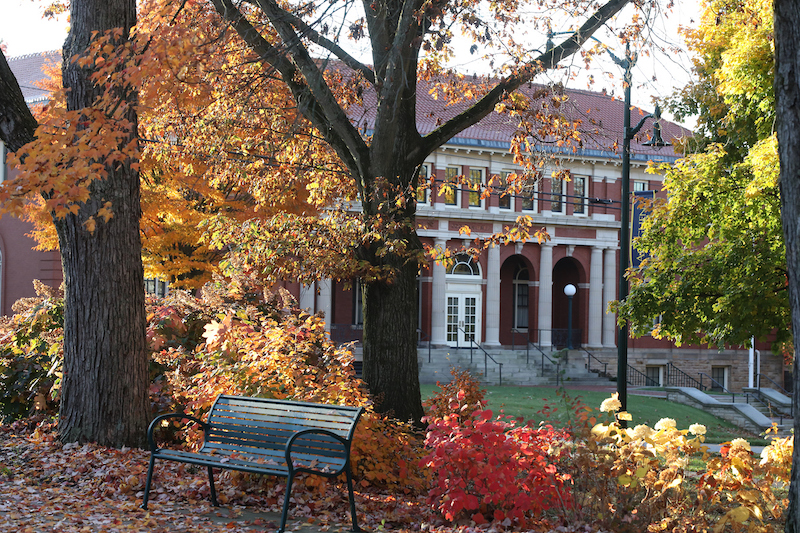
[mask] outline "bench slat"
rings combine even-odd
[[[323,457],[342,458],[347,457],[347,451],[339,442],[336,448],[331,447],[329,443],[322,443],[301,438],[295,441],[292,447],[293,453],[301,453]],[[221,435],[215,434],[213,439],[211,438],[207,439],[207,444],[220,443],[256,450],[276,450],[282,453],[284,452],[285,439],[282,445],[278,445],[274,442],[265,441],[254,439],[244,439],[237,435]]]
[[[348,426],[352,423],[353,417],[339,414],[328,414],[306,413],[299,411],[295,411],[268,409],[259,409],[255,407],[244,407],[239,409],[235,409],[217,408],[213,411],[215,415],[247,419],[253,418],[258,419],[265,419],[274,418],[279,420],[292,419],[307,420],[324,423],[338,424],[344,426]]]
[[[281,419],[270,416],[263,416],[253,415],[247,418],[227,416],[221,416],[217,411],[211,413],[208,419],[208,423],[212,424],[240,424],[243,428],[250,427],[257,427],[284,430],[299,431],[305,429],[316,428],[327,429],[349,440],[349,434],[352,427],[352,421],[346,426],[342,424],[329,422],[322,422],[309,419],[293,418],[288,417]]]
[[[215,408],[221,408],[224,406],[237,406],[232,408],[237,409],[243,407],[254,407],[260,411],[272,409],[279,411],[290,411],[313,414],[326,415],[336,415],[349,418],[352,418],[359,412],[360,408],[348,406],[318,404],[285,400],[253,398],[221,395],[217,400]]]
[[[285,464],[278,463],[274,464],[264,463],[264,464],[234,459],[224,456],[217,456],[164,449],[156,453],[156,457],[163,459],[205,466],[211,466],[217,468],[233,469],[253,473],[273,475],[277,475],[285,477],[288,475],[288,469]]]
[[[249,455],[253,457],[252,461],[256,463],[259,457],[265,460],[271,459],[280,464],[285,464],[285,455],[281,454],[258,454],[249,450],[244,450],[239,446],[226,443],[214,443],[214,445],[206,446],[201,450],[213,458],[215,452],[219,456],[227,456],[234,454]],[[315,454],[297,453],[293,453],[292,457],[295,462],[300,461],[305,467],[312,463],[316,464],[315,468],[321,470],[327,467],[333,470],[343,467],[346,461],[346,457],[336,457],[334,458],[322,456]]]

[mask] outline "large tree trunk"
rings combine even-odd
[[[140,212],[139,177],[129,161],[108,167],[108,179],[93,181],[90,197],[77,214],[56,221],[66,288],[64,340],[64,362],[59,425],[60,438],[65,442],[92,441],[111,446],[144,446],[146,430],[150,418],[148,392],[148,362],[146,348],[143,273],[139,227]],[[122,45],[136,20],[136,0],[72,0],[70,34],[64,46],[63,78],[67,93],[67,110],[77,110],[91,105],[101,90],[90,82],[91,69],[80,67],[70,59],[86,51],[92,32],[123,28]],[[108,201],[112,203],[113,217],[108,222],[98,221],[95,231],[90,232],[84,223]],[[126,117],[134,125],[125,144],[136,135],[136,113],[130,105]],[[136,96],[120,88],[119,96],[130,101]]]
[[[0,51],[0,137],[11,151],[15,151],[25,144],[33,140],[37,122],[26,105],[20,87],[3,54]],[[0,165],[4,163],[0,158]]]
[[[416,262],[405,257],[383,258],[394,264],[395,274],[389,281],[368,283],[363,290],[364,320],[363,340],[364,360],[363,377],[376,401],[376,411],[388,413],[401,420],[419,422],[423,414],[421,403],[417,349],[418,304],[418,287],[417,276],[419,268]]]
[[[792,323],[795,351],[793,368],[794,384],[792,396],[794,413],[800,413],[800,368],[798,364],[797,349],[800,345],[800,47],[800,32],[800,0],[774,0],[775,72],[774,87],[776,102],[777,130],[780,167],[781,213],[786,247],[789,291],[792,315]],[[789,496],[789,506],[785,528],[786,533],[800,533],[800,447],[795,441]],[[794,434],[800,436],[800,416],[794,416]]]

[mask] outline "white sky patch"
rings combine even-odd
[[[16,57],[34,53],[61,49],[68,32],[67,14],[63,14],[55,20],[42,19],[43,2],[28,0],[0,0],[0,39],[6,46],[6,57]]]

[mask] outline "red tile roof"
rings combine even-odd
[[[552,91],[562,91],[567,98],[558,110],[571,120],[580,121],[581,139],[571,146],[549,149],[570,153],[576,148],[576,155],[591,155],[603,157],[620,157],[622,142],[624,101],[606,94],[576,89],[561,89],[557,87]],[[505,114],[493,112],[477,124],[466,129],[450,140],[448,144],[504,149],[508,147],[510,139],[518,131],[517,120]],[[46,62],[60,62],[60,51],[52,51],[11,58],[7,61],[17,78],[27,102],[30,104],[45,100],[48,94],[34,83],[44,77],[42,70]],[[433,131],[442,121],[446,121],[465,109],[471,103],[467,101],[445,106],[443,98],[435,99],[430,90],[430,83],[420,79],[417,92],[417,123],[420,133],[424,135]],[[640,144],[647,141],[652,131],[652,121],[648,119],[631,145],[632,159],[672,160],[679,155],[671,147],[655,150]],[[370,130],[375,117],[376,103],[374,91],[365,91],[363,97],[364,105],[351,108],[350,117],[358,117],[359,126]],[[677,124],[662,119],[663,139],[669,143],[674,138],[690,136],[691,132]],[[533,84],[526,84],[519,90],[528,97],[539,92],[544,86]],[[631,111],[631,122],[634,127],[643,116],[651,112],[634,107]],[[541,148],[548,149],[546,142]]]
[[[7,60],[12,71],[16,77],[21,89],[26,102],[29,105],[45,101],[48,97],[48,92],[36,85],[36,81],[42,81],[45,77],[43,70],[44,66],[48,63],[57,63],[61,61],[61,51],[50,51],[9,58]]]

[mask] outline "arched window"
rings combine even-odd
[[[470,255],[466,254],[460,254],[455,257],[456,261],[448,273],[452,275],[476,276],[480,276],[480,271],[478,265]]]
[[[529,273],[523,262],[519,262],[514,279],[514,329],[527,329],[529,321]]]

